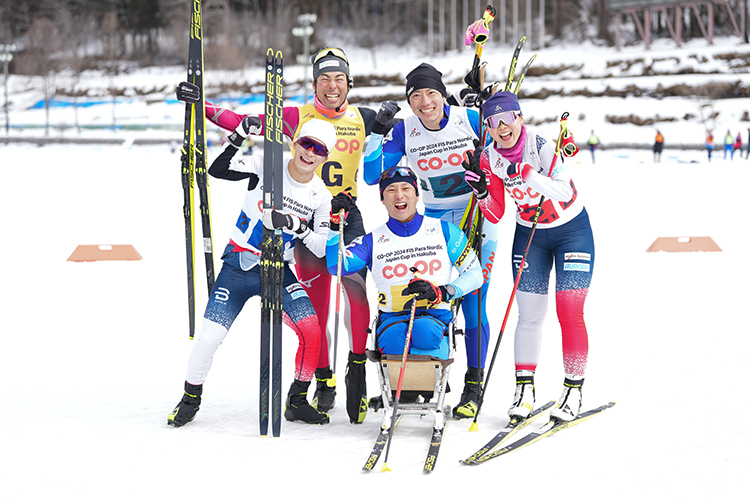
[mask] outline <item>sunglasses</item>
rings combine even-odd
[[[417,178],[416,174],[408,167],[391,167],[383,172],[380,177],[380,181],[381,180],[392,178],[398,175],[402,177],[408,177],[412,178],[416,180]]]
[[[486,125],[490,128],[496,128],[503,124],[508,125],[512,124],[516,120],[519,115],[514,111],[506,111],[488,117],[484,120]]]
[[[334,47],[328,47],[330,48],[325,48],[319,51],[315,56],[313,60],[313,64],[317,63],[321,59],[326,56],[330,54],[340,58],[345,61],[348,66],[349,62],[345,54],[342,49]]]
[[[315,140],[309,137],[302,137],[297,140],[297,144],[301,147],[306,150],[311,151],[316,155],[324,157],[328,157],[328,151],[326,146]]]

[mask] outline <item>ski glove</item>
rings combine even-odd
[[[466,154],[467,160],[462,162],[462,166],[465,170],[465,180],[473,190],[478,200],[484,199],[488,194],[486,175],[480,166],[480,158],[483,150],[480,146],[479,140],[474,139],[475,152],[468,151]]]
[[[520,175],[525,182],[529,177],[533,171],[533,169],[530,164],[524,163],[511,163],[507,169],[507,174],[510,179],[517,177]]]
[[[400,108],[395,101],[386,101],[381,104],[380,109],[377,114],[372,129],[372,133],[383,135],[387,132],[389,123],[400,110]]]
[[[194,104],[198,103],[201,97],[199,88],[197,85],[187,82],[181,82],[176,89],[176,95],[178,100],[185,103],[190,104]]]
[[[330,223],[329,228],[334,231],[338,232],[342,223],[344,222],[353,203],[353,200],[350,194],[346,190],[337,194],[331,201]],[[341,210],[345,210],[342,216],[338,215]],[[348,191],[351,188],[347,188]]]
[[[489,39],[489,27],[484,19],[480,19],[470,24],[465,33],[465,46],[471,46],[472,41],[478,45],[482,45]]]
[[[306,221],[295,215],[281,212],[273,209],[263,209],[263,224],[265,228],[270,230],[283,229],[296,233],[299,237],[304,238],[309,231]]]
[[[240,148],[245,138],[251,134],[256,135],[260,133],[262,129],[262,124],[258,116],[254,115],[249,115],[244,117],[233,133],[227,139],[231,144],[238,148]]]
[[[474,67],[466,74],[464,78],[464,82],[472,89],[477,92],[478,92],[482,89],[484,81],[484,75],[486,67],[487,62],[483,62],[481,65]]]
[[[431,304],[437,304],[445,300],[445,301],[449,300],[449,294],[444,285],[437,286],[429,281],[418,278],[414,278],[409,283],[407,287],[402,291],[402,296],[411,295],[417,295],[405,303],[405,308],[411,307],[411,301],[415,299],[418,301],[421,300],[426,300]]]
[[[457,106],[466,107],[477,107],[478,93],[471,88],[467,87],[456,92],[450,96],[447,100],[448,104]]]

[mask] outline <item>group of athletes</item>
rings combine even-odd
[[[498,242],[497,223],[504,214],[506,194],[517,208],[508,287],[515,286],[522,254],[526,253],[515,296],[519,310],[514,345],[516,388],[508,416],[525,418],[535,405],[534,375],[539,361],[543,320],[546,314],[551,268],[555,266],[555,302],[561,330],[565,374],[562,393],[550,416],[567,421],[578,416],[588,354],[588,338],[583,312],[594,266],[594,243],[588,216],[573,181],[557,157],[557,142],[526,126],[516,93],[485,89],[481,101],[472,90],[449,95],[439,70],[424,62],[406,76],[405,98],[412,113],[400,120],[398,103],[385,101],[378,110],[350,105],[346,97],[353,86],[348,59],[342,48],[326,47],[312,56],[314,102],[283,109],[284,133],[291,145],[291,158],[284,167],[284,210],[262,210],[263,154],[237,155],[247,135],[264,135],[265,115],[240,114],[205,101],[207,119],[231,133],[208,173],[220,179],[248,182],[248,191],[222,258],[223,264],[207,303],[201,330],[190,355],[183,397],[168,417],[168,424],[179,428],[195,418],[213,356],[249,297],[260,295],[260,258],[262,229],[283,229],[285,268],[283,296],[284,323],[298,335],[293,382],[286,399],[285,419],[313,424],[327,424],[339,389],[331,366],[328,324],[332,278],[341,269],[345,327],[350,344],[344,379],[346,412],[351,423],[363,423],[368,411],[365,369],[368,331],[373,317],[366,286],[368,268],[377,293],[377,344],[382,353],[402,353],[413,299],[417,301],[410,352],[441,357],[447,355],[447,326],[454,314],[449,303],[461,298],[467,364],[462,392],[452,412],[455,419],[476,417],[491,334],[487,311],[507,304],[488,293]],[[380,198],[388,214],[387,223],[367,233],[358,204],[357,178],[361,166],[365,183],[379,186]],[[202,97],[183,83],[177,90],[179,100],[193,103]],[[484,221],[470,226],[466,221],[467,208],[476,202]],[[417,201],[422,200],[424,213],[417,212]],[[339,252],[340,228],[345,252]],[[314,395],[307,397],[314,379]]]

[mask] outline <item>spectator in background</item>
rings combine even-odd
[[[728,153],[730,153],[730,159],[733,159],[734,147],[734,139],[730,131],[728,129],[724,139],[724,159],[726,159]]]
[[[705,144],[708,156],[708,161],[710,162],[711,160],[712,152],[714,148],[714,137],[712,133],[712,131],[708,131],[706,138]],[[748,129],[749,131],[750,133],[750,129]]]
[[[742,144],[741,133],[738,133],[738,134],[735,140],[734,147],[734,152],[739,151],[738,155],[741,160],[742,150]]]
[[[599,139],[597,135],[595,134],[593,129],[592,128],[591,134],[588,139],[588,143],[592,158],[592,163],[595,163],[595,151],[599,144]]]
[[[664,137],[658,129],[657,131],[653,148],[654,158],[654,162],[660,162],[663,148],[664,144]]]

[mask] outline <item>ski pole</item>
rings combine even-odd
[[[482,18],[472,23],[467,29],[465,35],[465,42],[466,46],[470,46],[473,41],[476,44],[474,57],[471,69],[464,78],[464,82],[479,96],[481,96],[484,76],[485,64],[480,64],[484,45],[489,38],[489,26],[495,16],[495,9],[490,5],[488,5]],[[481,120],[481,108],[480,110],[480,122]]]
[[[478,323],[477,330],[477,367],[479,371],[479,379],[477,382],[481,388],[481,371],[483,367],[482,358],[483,307],[482,306],[484,280],[485,282],[484,267],[482,261],[483,227],[484,218],[478,206],[479,216],[476,229],[477,235],[475,236],[477,245],[477,255],[480,265],[482,278],[480,286],[477,290],[477,319]]]
[[[478,428],[477,421],[484,399],[485,394],[503,335],[516,292],[521,278],[529,248],[540,216],[542,211],[542,206],[544,202],[544,196],[542,195],[537,206],[533,219],[531,228],[522,257],[510,298],[496,343],[486,377],[484,382],[484,386],[480,388],[480,393],[477,410],[473,421],[470,427],[470,431],[477,431]],[[550,176],[554,168],[558,156],[560,152],[567,125],[568,112],[564,112],[560,121],[561,128],[556,145],[555,152],[548,174]]]
[[[336,368],[337,350],[340,310],[341,282],[344,248],[344,225],[343,221],[344,215],[344,209],[341,209],[338,214],[339,218],[339,249],[337,267],[336,296],[335,307],[334,341],[333,358],[333,376],[326,382],[329,387],[336,387]]]
[[[488,5],[484,12],[481,20],[477,21],[468,27],[466,35],[466,45],[470,45],[471,41],[476,42],[475,57],[473,67],[473,69],[477,68],[482,55],[483,47],[486,42],[489,38],[489,26],[495,17],[496,11],[491,5]]]
[[[492,6],[488,5],[481,20],[474,23],[467,29],[467,42],[471,37],[476,44],[474,60],[472,66],[472,73],[476,72],[475,90],[479,94],[475,105],[478,107],[480,132],[479,136],[481,141],[480,145],[484,147],[486,140],[486,130],[483,125],[482,105],[482,91],[484,84],[483,67],[479,68],[484,45],[489,38],[489,26],[495,17],[496,11]],[[484,270],[482,265],[483,215],[479,209],[475,194],[472,201],[478,211],[476,224],[474,230],[473,242],[482,270],[483,281],[477,292],[478,307],[477,346],[477,363],[480,371],[482,367],[482,303],[484,279]]]
[[[394,399],[393,412],[391,418],[391,425],[390,436],[387,443],[384,461],[381,471],[386,472],[391,470],[387,465],[387,461],[391,444],[393,431],[395,427],[398,407],[409,349],[413,325],[415,318],[416,306],[417,302],[415,293],[412,298],[412,302],[409,321],[406,336],[402,358],[402,364],[400,369],[395,398]],[[419,279],[422,276],[414,266],[411,270],[415,278]]]

